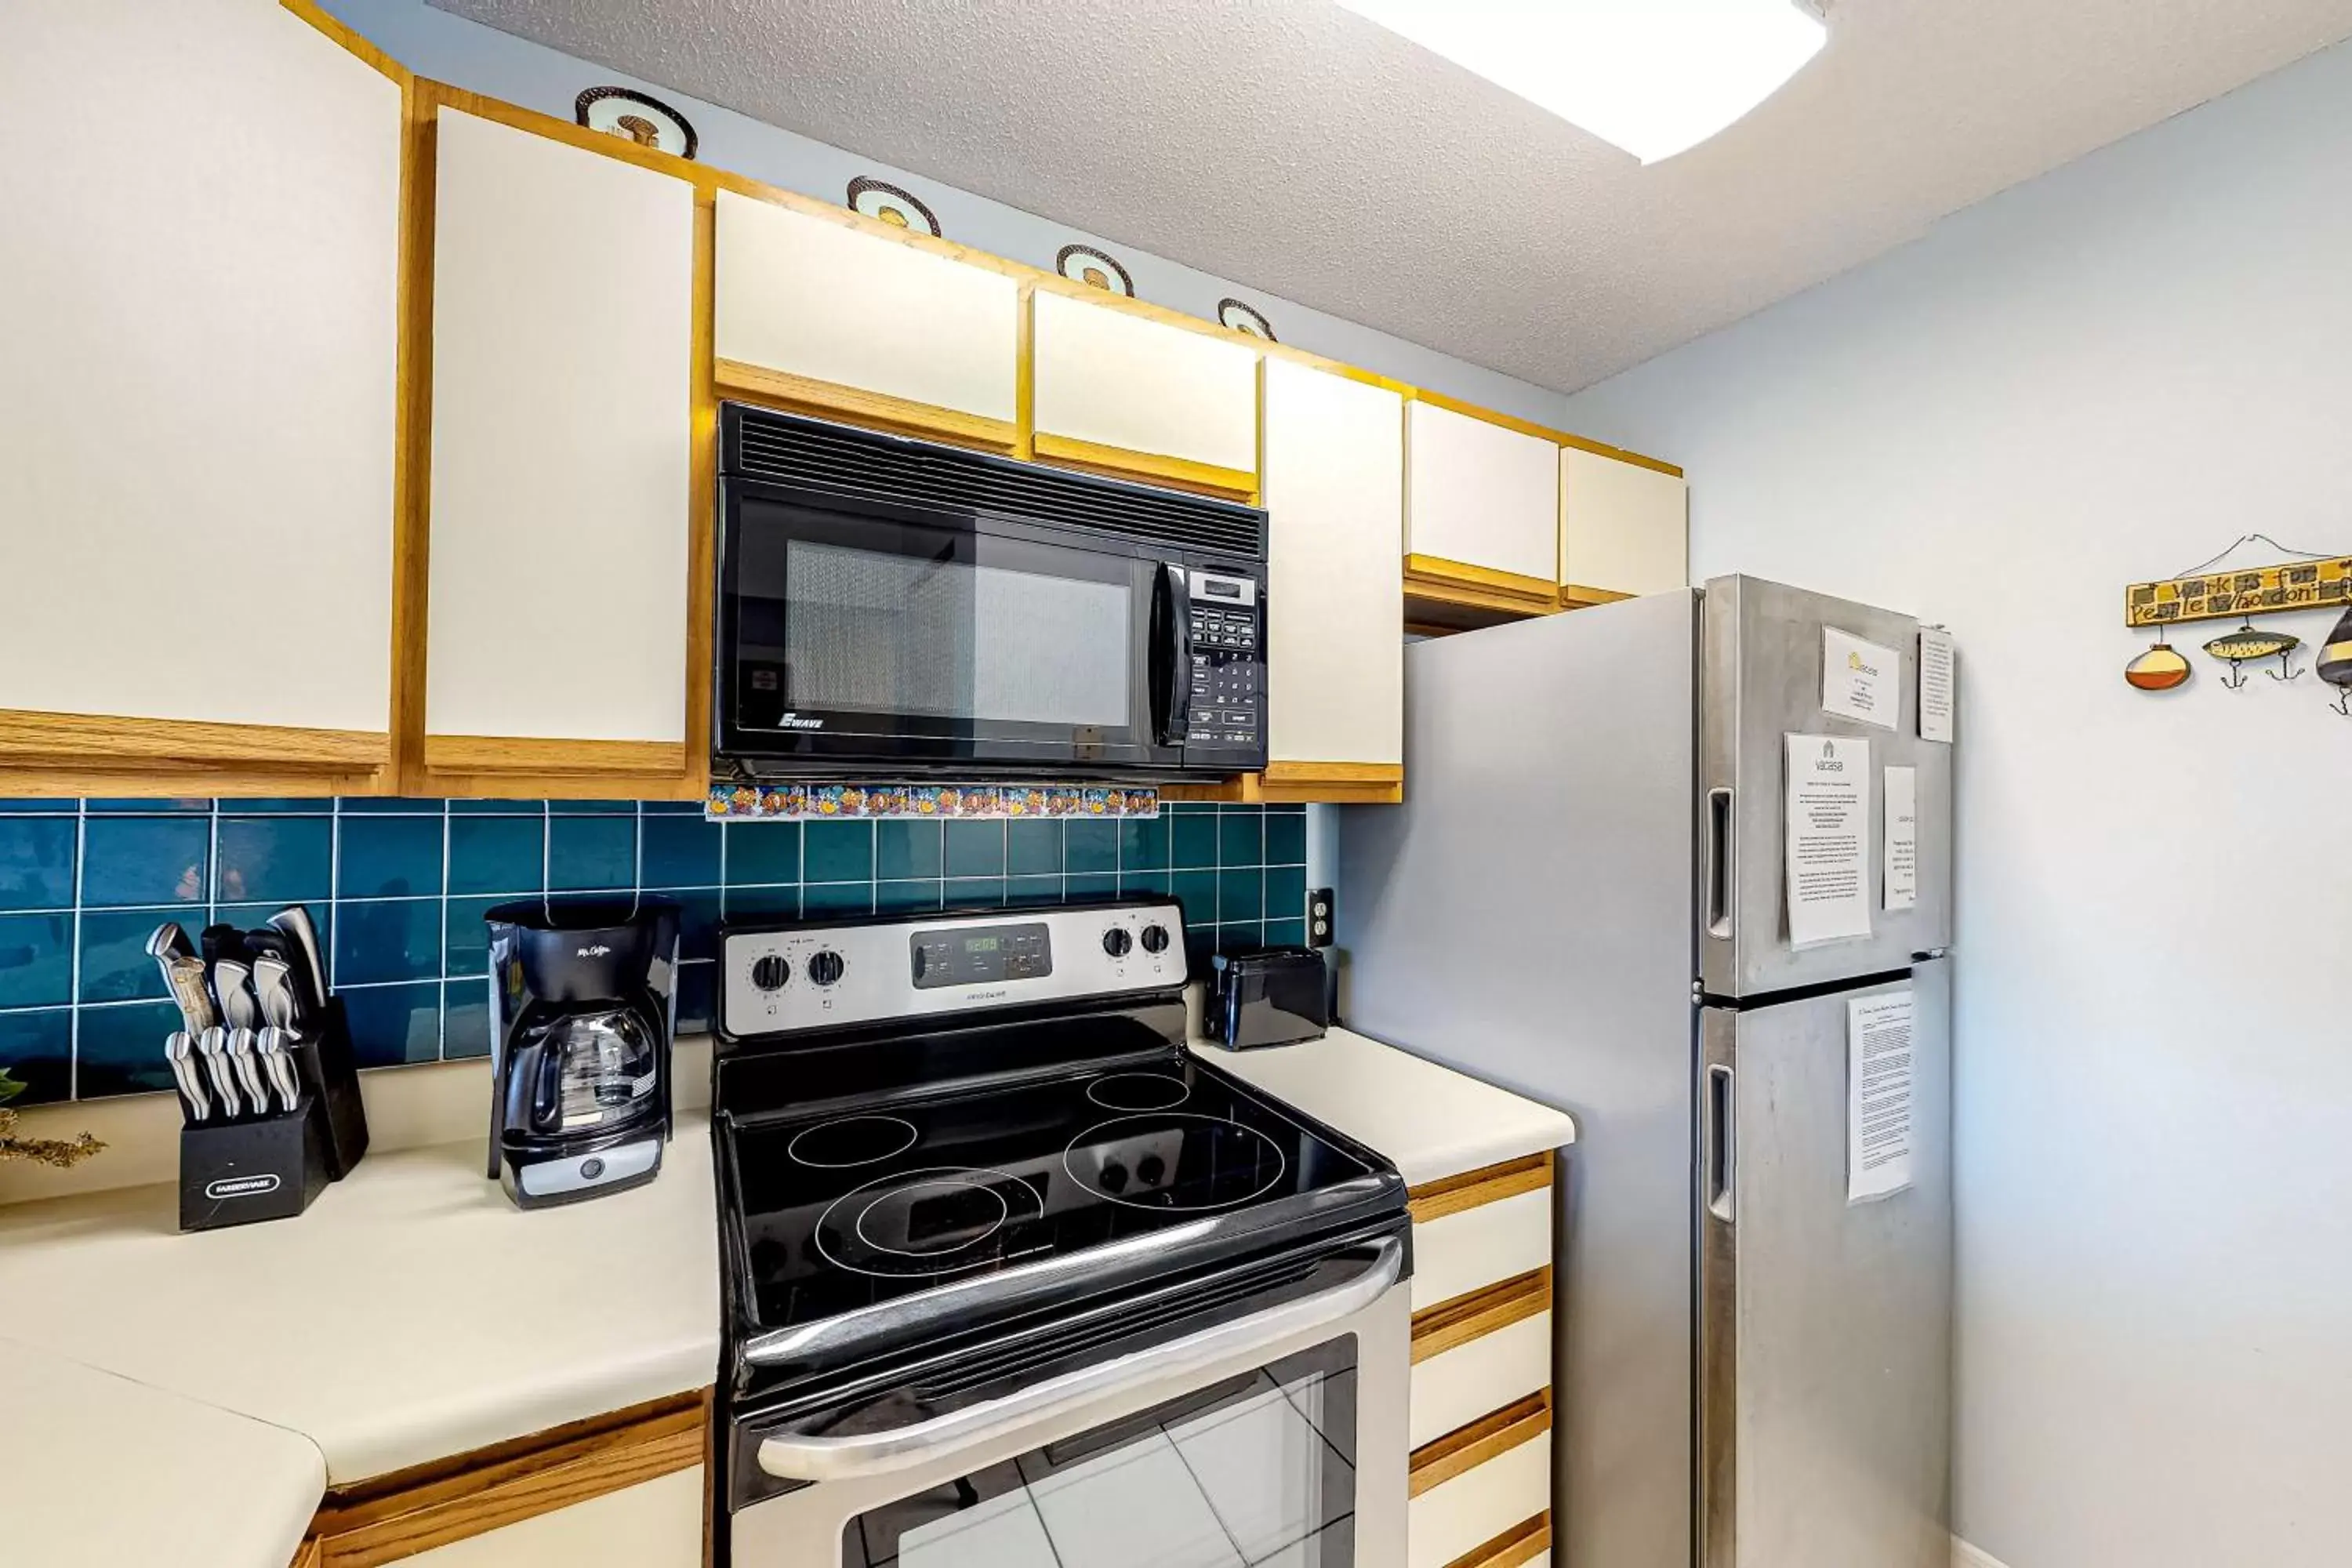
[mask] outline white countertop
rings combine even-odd
[[[520,1212],[484,1174],[480,1141],[373,1153],[298,1217],[183,1236],[176,1230],[176,1187],[143,1186],[0,1208],[0,1337],[257,1423],[315,1447],[329,1483],[340,1485],[712,1384],[719,1357],[719,1262],[708,1117],[683,1113],[656,1182],[637,1190],[555,1209]],[[115,1465],[92,1461],[107,1489],[131,1484]],[[5,1426],[29,1425],[12,1396]]]
[[[1388,1156],[1412,1186],[1572,1143],[1577,1131],[1570,1116],[1363,1036],[1333,1027],[1321,1040],[1233,1052],[1196,1041],[1191,1048],[1202,1058]]]
[[[326,1470],[318,1448],[303,1436],[19,1344],[0,1342],[0,1558],[11,1563],[73,1564],[91,1568],[282,1568],[299,1547],[321,1493]]]

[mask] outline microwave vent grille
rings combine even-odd
[[[1262,560],[1265,555],[1265,514],[1249,507],[1035,465],[730,404],[725,407],[723,466],[726,474],[818,493],[956,514],[983,514],[1045,522],[1203,552]]]

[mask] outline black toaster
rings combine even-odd
[[[1271,948],[1215,957],[1204,1026],[1210,1040],[1230,1050],[1276,1046],[1321,1038],[1330,1023],[1328,973],[1322,956],[1313,950],[1301,946]]]

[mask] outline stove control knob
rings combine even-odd
[[[1140,935],[1141,944],[1147,952],[1156,954],[1164,952],[1170,945],[1171,936],[1167,927],[1155,923],[1143,927]]]
[[[751,978],[753,984],[762,991],[774,991],[782,988],[790,977],[789,963],[781,955],[771,953],[758,958],[751,966]]]
[[[1138,1163],[1136,1173],[1139,1179],[1148,1186],[1159,1187],[1167,1174],[1166,1163],[1159,1154],[1147,1154]]]
[[[840,979],[845,967],[844,959],[837,953],[830,950],[821,950],[811,956],[806,963],[806,972],[810,980],[818,986],[830,986]]]
[[[1101,1171],[1099,1179],[1102,1186],[1107,1192],[1115,1194],[1124,1190],[1129,1182],[1129,1173],[1124,1165],[1115,1160],[1106,1163]]]
[[[1107,954],[1116,959],[1125,957],[1130,950],[1133,938],[1124,927],[1114,927],[1106,931],[1102,939],[1102,946]]]

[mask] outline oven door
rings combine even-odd
[[[743,1417],[734,1429],[740,1463],[799,1489],[737,1506],[729,1524],[731,1568],[1402,1568],[1404,1560],[1410,1311],[1402,1239],[1389,1236],[1335,1258],[1309,1289],[1270,1307],[1202,1312],[1178,1336],[1140,1349],[1108,1343],[1082,1364],[1064,1364],[1018,1387],[898,1427],[807,1412],[779,1426]]]
[[[752,764],[772,758],[801,771],[920,763],[961,763],[1016,771],[1079,767],[1167,772],[1181,766],[1181,738],[1169,724],[1182,656],[1181,572],[1141,546],[1055,526],[961,512],[874,506],[730,478],[724,486],[715,701],[718,753]]]

